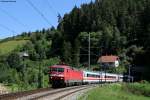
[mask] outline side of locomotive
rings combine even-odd
[[[83,76],[83,72],[72,68],[70,66],[64,65],[56,65],[48,67],[50,68],[49,77],[51,78],[49,79],[51,84],[52,84],[52,87],[61,87],[73,85],[77,85],[82,83],[83,78],[82,74]]]

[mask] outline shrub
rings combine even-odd
[[[146,81],[145,81],[141,83],[132,83],[125,85],[125,89],[135,94],[137,94],[140,95],[138,94],[150,97],[150,83],[149,83]]]

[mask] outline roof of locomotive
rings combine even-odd
[[[67,69],[65,68],[77,71],[83,71],[78,69],[77,69],[67,65],[53,65],[48,68],[62,68]]]
[[[55,67],[58,68],[72,68],[70,66],[66,65],[53,65],[48,68],[54,67],[53,68]]]

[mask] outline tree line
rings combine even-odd
[[[149,79],[149,75],[150,69],[148,66],[150,65],[149,60],[150,50],[150,18],[150,0],[96,0],[95,2],[91,2],[88,4],[82,4],[80,8],[75,6],[70,13],[66,13],[63,17],[58,14],[58,25],[56,29],[52,27],[48,29],[38,30],[34,32],[25,32],[22,34],[12,38],[8,38],[1,41],[4,42],[13,39],[27,39],[28,41],[22,48],[18,47],[11,53],[7,55],[1,55],[0,60],[0,67],[1,71],[0,82],[8,83],[23,84],[29,84],[34,86],[32,87],[42,87],[48,85],[48,75],[47,77],[48,66],[55,64],[57,64],[62,61],[71,66],[79,68],[80,67],[87,66],[88,62],[88,36],[90,33],[91,46],[90,50],[91,60],[91,64],[94,65],[96,64],[99,57],[103,55],[118,55],[120,59],[122,67],[128,69],[126,66],[131,65],[135,67],[139,66],[143,68],[148,69],[146,73],[141,73],[141,79]],[[19,55],[19,52],[23,52],[25,51],[29,54],[28,58],[23,60]],[[122,69],[117,69],[118,71],[122,71]]]
[[[69,47],[71,48],[62,49],[63,53],[68,53],[63,56],[66,62],[70,61],[70,60],[66,58],[72,58],[73,61],[71,63],[75,65],[78,65],[78,63],[84,63],[88,61],[88,56],[82,55],[83,54],[88,54],[88,34],[91,34],[91,56],[92,60],[91,62],[92,64],[96,63],[99,56],[104,55],[117,55],[120,57],[121,63],[124,66],[132,65],[132,67],[138,67],[142,68],[146,70],[145,72],[140,73],[142,78],[148,79],[149,75],[148,74],[150,70],[149,65],[149,57],[150,53],[149,51],[150,47],[150,43],[149,39],[150,39],[149,31],[150,19],[149,20],[150,12],[150,1],[148,0],[97,0],[94,2],[92,2],[88,4],[84,4],[79,8],[75,6],[71,12],[64,15],[62,19],[59,15],[59,22],[60,22],[57,28],[61,33],[63,46]],[[53,41],[54,45],[56,44]]]

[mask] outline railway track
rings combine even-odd
[[[21,97],[30,95],[38,93],[48,91],[53,89],[49,87],[50,88],[43,88],[34,90],[26,91],[21,92],[11,93],[0,95],[0,100],[14,100]]]
[[[77,92],[80,91],[87,89],[88,89],[95,86],[96,85],[80,85],[82,86],[77,86],[62,88],[55,89],[51,88],[46,88],[40,89],[29,91],[14,93],[7,94],[3,95],[0,95],[0,100],[60,100],[60,99],[72,94]]]
[[[51,90],[50,91],[37,94],[35,94],[25,97],[17,99],[20,100],[20,99],[23,100],[59,100],[67,96],[79,91],[87,89],[94,86],[95,85],[90,86],[92,85],[84,85],[80,86],[76,86],[64,88],[59,89]]]
[[[54,100],[61,100],[62,99],[62,100],[68,100],[69,99],[69,100],[72,100],[71,98],[73,96],[74,93],[80,92],[85,90],[91,88],[91,87],[84,87],[84,88],[81,88],[74,90],[62,95],[63,95],[56,98]],[[76,96],[73,100],[75,99],[76,100],[75,98],[77,98]],[[78,94],[79,95],[80,93]],[[69,97],[70,96],[70,97]],[[52,99],[53,100],[53,99]]]

